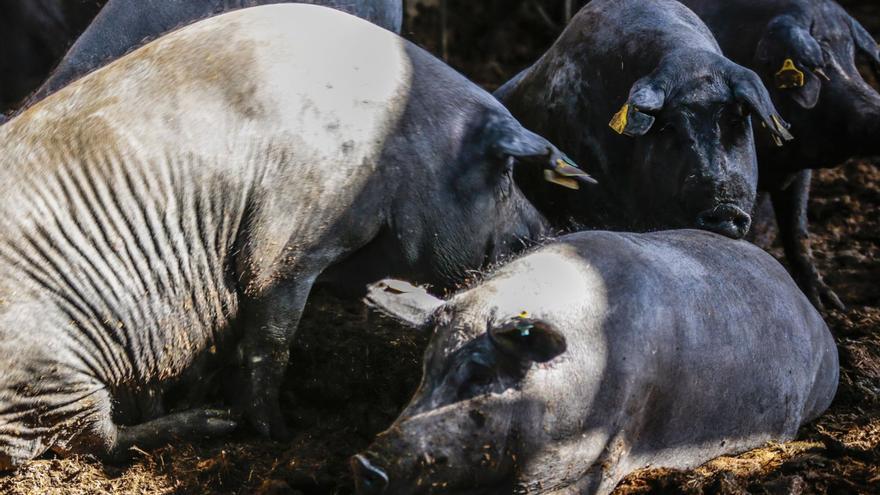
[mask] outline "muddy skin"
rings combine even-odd
[[[806,215],[811,169],[834,167],[853,157],[877,155],[880,151],[880,94],[864,79],[857,66],[862,61],[875,75],[880,67],[880,51],[874,38],[837,3],[827,0],[737,0],[729,2],[685,0],[685,4],[694,10],[712,30],[726,55],[759,74],[784,118],[790,122],[796,141],[782,149],[775,148],[759,136],[757,140],[759,161],[759,189],[769,194],[775,208],[780,237],[794,277],[816,307],[844,308],[842,301],[824,282],[813,261]],[[788,84],[780,74],[802,75],[803,80]],[[793,63],[793,70],[782,71],[787,59]],[[731,19],[748,19],[748,22],[730,22]]]
[[[300,315],[314,280],[323,271],[377,241],[394,248],[396,263],[386,270],[439,286],[452,286],[473,271],[544,235],[546,222],[513,184],[513,169],[523,166],[573,173],[567,157],[547,141],[523,128],[495,99],[422,50],[394,34],[355,17],[324,7],[284,4],[237,11],[200,22],[162,38],[59,91],[0,128],[2,186],[0,252],[0,380],[0,469],[12,469],[50,449],[63,454],[94,454],[113,461],[131,454],[133,446],[154,447],[179,438],[221,435],[237,425],[239,415],[193,403],[191,411],[165,410],[163,393],[170,387],[190,387],[192,404],[215,366],[236,367],[240,385],[230,391],[241,420],[266,437],[284,438],[288,430],[279,408],[279,389]]]
[[[474,287],[443,301],[401,281],[385,281],[372,286],[366,301],[386,314],[433,333],[426,351],[421,385],[396,422],[350,463],[359,494],[499,493],[499,487],[511,487],[513,493],[608,494],[628,473],[645,467],[690,469],[722,454],[735,454],[767,443],[792,439],[801,425],[818,417],[832,402],[838,383],[838,351],[826,324],[781,265],[756,246],[694,229],[641,234],[596,231],[566,235],[508,263]]]
[[[708,29],[693,13],[672,0],[630,1],[599,0],[591,2],[576,15],[552,47],[536,62],[494,93],[517,118],[561,143],[576,160],[604,186],[594,195],[550,193],[534,174],[517,176],[526,194],[557,224],[629,230],[651,230],[661,228],[699,228],[741,239],[749,231],[758,175],[751,125],[761,126],[780,143],[791,138],[757,75],[725,58]]]

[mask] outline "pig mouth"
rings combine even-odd
[[[697,216],[696,224],[698,228],[716,233],[734,239],[742,239],[749,231],[751,224],[751,216],[733,203],[721,203],[712,208],[700,212]]]
[[[383,469],[376,466],[364,455],[359,454],[352,457],[350,461],[350,467],[355,483],[356,493],[360,495],[380,494],[384,493],[388,486],[389,482],[389,478]]]

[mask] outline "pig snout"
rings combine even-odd
[[[725,203],[703,211],[697,215],[697,226],[702,229],[717,233],[735,239],[741,239],[748,233],[751,223],[751,216],[737,206],[729,203]]]
[[[369,459],[362,455],[358,454],[351,458],[350,463],[351,469],[355,484],[357,494],[362,495],[378,495],[384,493],[389,481],[388,475],[379,467],[372,463]]]

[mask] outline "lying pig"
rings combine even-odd
[[[799,138],[791,145],[779,149],[762,139],[758,139],[759,189],[769,192],[774,206],[781,239],[795,279],[814,304],[822,309],[826,303],[843,310],[843,303],[822,279],[812,259],[807,222],[807,205],[811,175],[810,169],[836,166],[851,157],[880,154],[880,94],[863,79],[856,65],[857,57],[864,57],[871,67],[880,68],[880,49],[872,36],[836,2],[828,0],[682,0],[704,20],[713,31],[725,53],[735,61],[753,69],[763,78],[776,105],[792,124],[792,132]]]
[[[63,87],[72,81],[95,69],[107,64],[139,46],[172,30],[213,15],[236,9],[268,4],[291,2],[293,0],[193,0],[169,2],[165,0],[109,0],[100,13],[71,48],[54,72],[30,99],[31,103],[39,100]],[[402,0],[299,0],[295,2],[329,6],[366,19],[396,33],[400,32],[403,13]]]
[[[603,187],[593,195],[561,194],[542,185],[540,174],[523,174],[516,179],[539,209],[559,223],[573,223],[591,227],[644,230],[673,227],[697,227],[741,239],[748,232],[758,178],[750,115],[759,120],[777,141],[792,139],[757,75],[725,58],[708,29],[693,13],[674,0],[594,0],[582,9],[543,57],[497,91],[496,95],[521,122],[561,144]]]
[[[364,453],[351,459],[359,494],[475,493],[607,494],[631,471],[649,466],[685,469],[715,457],[793,438],[801,424],[819,416],[830,404],[839,381],[836,345],[822,319],[780,264],[757,247],[702,231],[686,230],[641,234],[594,231],[568,235],[506,265],[473,288],[444,301],[400,281],[386,281],[371,287],[367,301],[389,315],[434,332],[426,351],[421,385],[399,418]]]
[[[278,405],[278,388],[288,360],[289,346],[313,280],[326,268],[376,242],[392,249],[407,276],[441,285],[452,285],[472,270],[520,246],[523,238],[541,237],[546,223],[512,182],[513,169],[522,165],[546,169],[553,180],[576,180],[580,174],[552,144],[523,128],[494,98],[421,49],[390,32],[352,16],[323,7],[285,4],[245,9],[203,21],[162,38],[59,91],[0,128],[0,394],[0,469],[10,469],[48,450],[83,452],[114,458],[134,447],[149,448],[178,436],[222,433],[235,425],[225,414],[206,410],[185,411],[161,417],[118,408],[120,396],[149,394],[185,375],[197,360],[238,354],[248,384],[239,392],[246,417],[260,433],[283,436],[284,425]],[[161,406],[148,396],[140,403],[161,415]]]

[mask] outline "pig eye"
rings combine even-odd
[[[512,174],[514,170],[516,160],[512,157],[508,157],[504,162],[502,169],[502,175],[508,176]]]
[[[660,127],[658,132],[662,134],[670,133],[675,131],[675,127],[674,124],[666,122]]]
[[[731,105],[731,106],[723,112],[722,118],[729,124],[735,126],[744,124],[750,112],[748,110],[744,105],[740,104]]]
[[[486,384],[492,382],[495,376],[494,368],[484,363],[475,361],[470,361],[468,365],[468,381],[478,384]]]
[[[513,177],[513,170],[511,169],[504,172],[499,179],[498,188],[499,195],[503,199],[507,199],[512,195],[514,182]]]
[[[484,363],[474,360],[470,360],[466,366],[466,373],[464,373],[463,379],[458,392],[458,400],[463,400],[487,393],[490,386],[494,383],[496,376],[494,368]]]

